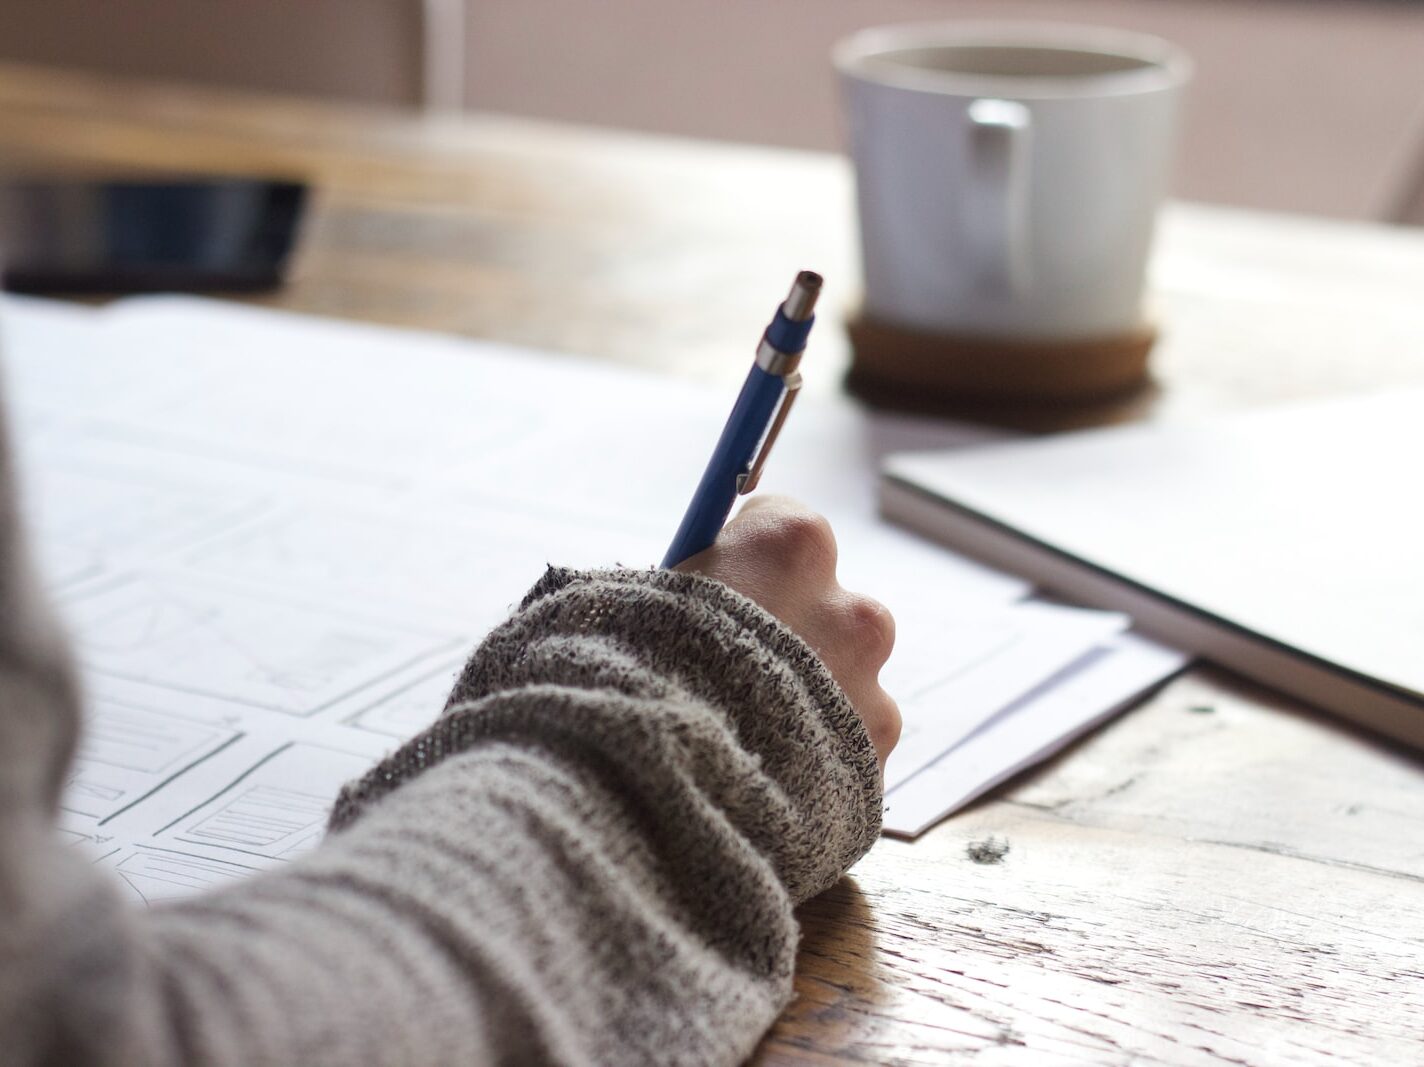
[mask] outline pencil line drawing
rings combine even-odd
[[[245,735],[241,733],[234,733],[218,745],[200,755],[161,780],[154,782],[148,790],[99,820],[98,826],[103,826],[112,820],[124,814],[152,796],[158,793],[178,778],[242,739]]]
[[[282,855],[302,846],[324,820],[330,802],[326,799],[296,790],[256,785],[248,788],[216,811],[185,829],[180,837],[193,843],[210,844],[257,851],[265,855]]]
[[[293,746],[294,742],[287,742],[263,757],[212,797],[195,806],[157,830],[155,835],[162,834],[235,788],[248,778],[259,771],[264,765],[275,759]]]
[[[220,792],[167,825],[155,835],[190,845],[200,845],[273,861],[285,861],[315,846],[324,835],[328,811],[341,785],[367,770],[374,758],[313,744],[289,742],[270,752]]]
[[[462,662],[446,662],[441,667],[410,682],[362,709],[349,719],[350,724],[360,729],[399,739],[407,738],[434,721],[441,711],[455,681]]]
[[[90,707],[78,752],[71,766],[59,807],[65,812],[97,820],[100,826],[128,810],[243,736],[231,727],[182,718],[99,699]]]
[[[186,897],[198,892],[245,878],[255,871],[251,867],[167,850],[142,848],[118,862],[114,868],[119,878],[140,901],[148,905],[164,900]]]
[[[67,612],[78,633],[82,659],[91,670],[180,692],[227,699],[287,715],[307,716],[405,666],[450,644],[454,637],[421,632],[387,623],[356,618],[330,607],[294,604],[261,595],[208,585],[187,575],[140,573],[70,600]]]

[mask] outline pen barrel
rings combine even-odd
[[[663,568],[672,567],[712,545],[726,520],[738,493],[738,476],[748,472],[759,444],[785,388],[785,379],[754,365],[741,390],[674,538],[661,564]]]

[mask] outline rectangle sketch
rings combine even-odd
[[[328,812],[342,785],[364,773],[372,763],[371,757],[306,743],[292,743],[278,747],[223,790],[155,834],[157,840],[177,845],[201,846],[218,851],[222,858],[244,857],[241,861],[260,867],[291,859],[313,848],[324,835]]]
[[[118,852],[103,862],[114,870],[122,887],[138,902],[149,905],[162,901],[185,898],[207,890],[233,883],[255,873],[255,867],[167,850],[140,847]]]
[[[71,814],[99,820],[107,819],[168,782],[239,735],[236,729],[228,725],[195,721],[149,710],[96,700],[89,711],[61,802],[61,808]]]
[[[462,666],[462,661],[447,662],[438,669],[407,683],[360,711],[349,720],[351,725],[361,729],[403,740],[412,736],[435,721],[442,710]]]
[[[470,637],[503,619],[542,572],[547,561],[524,530],[504,532],[495,524],[462,526],[447,519],[434,523],[387,514],[302,506],[274,514],[228,532],[185,553],[184,565],[196,571],[256,583],[313,591],[337,591],[373,604],[403,604],[423,613],[432,608],[469,630]]]
[[[647,564],[662,548],[626,531],[608,530],[588,521],[576,524],[486,507],[459,511],[441,503],[408,507],[404,513],[304,505],[268,514],[186,551],[183,562],[186,567],[206,574],[293,589],[338,590],[371,603],[403,604],[420,611],[436,610],[459,624],[471,640],[505,619],[550,564],[575,565]],[[441,508],[439,521],[429,521],[435,508]]]
[[[403,666],[450,644],[451,638],[357,617],[338,609],[287,602],[205,583],[182,575],[143,572],[66,602],[65,613],[77,635],[82,661],[90,670],[183,692],[202,694],[293,716],[307,716]]]

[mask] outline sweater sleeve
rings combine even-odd
[[[718,582],[679,572],[549,570],[514,615],[477,648],[436,724],[341,792],[324,845],[286,867],[205,896],[144,912],[121,907],[94,871],[68,870],[71,892],[26,927],[33,974],[21,995],[0,982],[0,995],[31,1006],[33,1062],[283,1064],[607,1063],[718,1064],[744,1060],[789,999],[797,936],[792,907],[833,883],[876,840],[882,803],[876,757],[863,726],[813,651],[776,620]]]

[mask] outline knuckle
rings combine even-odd
[[[851,597],[849,604],[850,627],[856,647],[881,664],[889,658],[894,646],[896,631],[893,615],[882,603],[870,597],[857,594]]]
[[[875,712],[867,722],[867,730],[874,746],[882,753],[888,753],[898,744],[903,726],[903,720],[897,703],[882,691],[881,699]]]
[[[834,569],[837,552],[835,538],[829,521],[819,514],[808,511],[796,511],[780,516],[772,533],[777,549],[784,559],[796,565]]]
[[[893,749],[900,739],[903,727],[903,718],[897,703],[890,699],[886,718],[885,737],[887,749]]]

